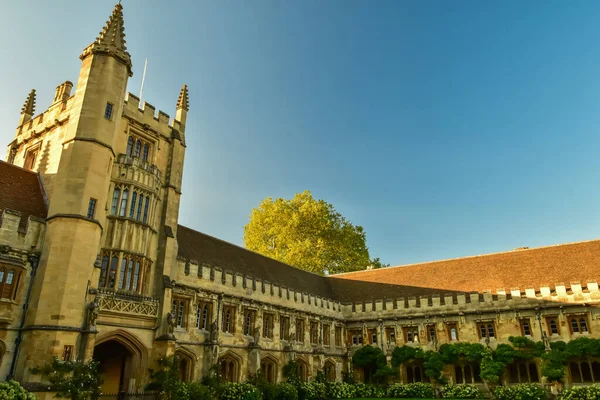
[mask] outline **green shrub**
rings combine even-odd
[[[0,383],[0,400],[36,400],[35,395],[26,391],[18,382],[11,380],[9,381]]]
[[[562,394],[559,397],[560,400],[591,400],[600,399],[600,384],[595,384],[595,385],[584,387],[574,387],[564,390]]]
[[[349,383],[341,382],[337,382],[329,384],[328,389],[328,393],[329,398],[334,399],[347,399],[355,397],[355,386]]]
[[[486,398],[485,394],[475,385],[461,384],[455,385],[447,385],[442,388],[442,398],[463,399],[482,399]]]
[[[543,388],[535,384],[521,384],[509,387],[503,386],[498,387],[493,390],[494,397],[498,400],[542,400],[547,399],[548,394]]]
[[[378,398],[383,397],[387,393],[381,386],[371,385],[360,383],[354,385],[354,397],[359,398]]]
[[[327,388],[324,383],[312,382],[311,383],[305,382],[301,382],[298,387],[298,396],[299,400],[327,400]]]
[[[261,394],[259,390],[250,383],[245,382],[243,383],[226,383],[221,387],[219,399],[222,400],[261,400]]]
[[[412,383],[410,384],[395,384],[391,386],[388,390],[388,395],[393,398],[435,398],[435,393],[433,388],[430,384],[424,383]]]
[[[212,400],[213,396],[213,390],[207,386],[201,384],[197,382],[190,382],[185,384],[187,391],[188,397],[192,400]]]
[[[277,385],[277,389],[276,400],[298,400],[298,392],[297,390],[292,384],[288,383],[279,383],[281,384]]]

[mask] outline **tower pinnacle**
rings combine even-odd
[[[35,111],[36,92],[33,88],[28,95],[24,104],[21,111],[21,115],[19,123],[19,126],[22,126],[26,122],[32,119]]]
[[[119,1],[115,7],[109,19],[98,36],[95,41],[84,49],[80,57],[82,60],[92,54],[106,54],[114,57],[126,65],[130,76],[132,76],[132,67],[131,56],[127,50],[126,45],[124,26],[123,8]]]
[[[184,84],[181,89],[176,108],[177,110],[182,109],[186,111],[189,111],[189,96],[188,89],[186,84]]]
[[[35,89],[32,89],[28,95],[21,111],[21,115],[26,114],[32,116],[34,115],[35,109],[36,93]]]

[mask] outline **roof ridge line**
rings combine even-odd
[[[227,241],[208,234],[180,224],[178,226],[195,232],[209,237],[218,241],[226,244],[232,246],[234,246],[240,249],[259,256],[282,264],[298,270],[307,273],[314,275],[321,278],[325,278],[325,276],[309,271],[294,266],[273,258],[267,256],[257,252]]]
[[[514,253],[523,253],[538,250],[556,247],[573,245],[600,241],[600,237],[595,239],[592,239],[579,241],[548,245],[538,247],[523,249],[520,248],[511,250],[467,256],[420,262],[415,263],[398,265],[376,269],[355,271],[329,275],[329,277],[333,277],[377,271],[387,270],[392,269],[410,267],[427,264],[432,264],[453,261],[483,257],[486,257],[496,255]]]
[[[11,166],[10,167],[16,168],[31,174],[34,175],[39,175],[39,173],[28,169],[8,162],[3,160],[0,160],[0,164],[1,163]]]

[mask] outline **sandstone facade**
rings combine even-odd
[[[81,53],[81,70],[76,86],[67,81],[58,86],[51,106],[41,114],[35,114],[35,90],[27,96],[14,140],[8,145],[7,162],[0,163],[0,378],[13,377],[27,384],[40,380],[28,370],[53,358],[100,360],[105,392],[143,390],[159,357],[179,354],[183,379],[198,379],[215,365],[228,380],[241,381],[261,370],[270,381],[282,381],[282,367],[291,360],[299,360],[303,379],[312,380],[320,370],[332,381],[351,371],[352,352],[364,345],[379,346],[389,355],[395,346],[407,345],[435,349],[447,342],[480,342],[493,348],[513,336],[526,336],[548,342],[600,334],[599,290],[600,240],[571,244],[335,276],[324,277],[305,272],[179,225],[179,207],[186,141],[195,139],[194,131],[186,132],[186,118],[189,110],[188,87],[182,86],[173,119],[125,90],[132,71],[131,59],[125,45],[122,6],[118,3],[99,37]],[[476,371],[468,365],[446,371],[456,382],[479,382]],[[420,365],[402,367],[402,379],[409,382],[424,379]],[[517,373],[517,381],[539,381],[538,364]],[[600,381],[600,363],[589,360],[590,380]],[[570,384],[584,379],[568,374]],[[509,370],[505,380],[515,381]]]

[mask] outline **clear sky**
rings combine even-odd
[[[127,39],[135,66],[128,90],[138,94],[145,56],[149,60],[144,99],[173,116],[180,85],[189,84],[191,109],[188,120],[187,147],[180,223],[240,245],[251,208],[267,196],[288,197],[307,189],[329,202],[354,223],[365,227],[371,254],[392,265],[600,238],[600,1],[532,1],[282,0],[190,0],[186,1],[123,0]],[[114,0],[88,1],[73,0],[41,1],[2,1],[0,32],[0,143],[12,140],[22,104],[31,87],[38,91],[38,113],[50,104],[56,85],[67,79],[77,82],[80,51],[94,39],[112,11]]]

